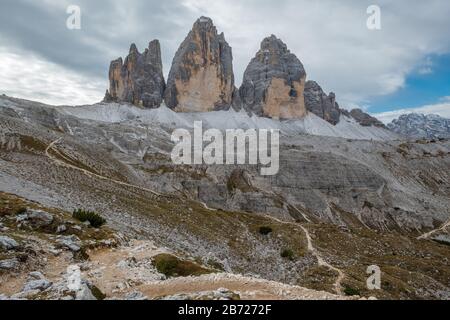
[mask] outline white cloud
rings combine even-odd
[[[317,81],[323,86],[325,91],[335,91],[342,107],[370,104],[370,98],[391,94],[404,87],[407,74],[414,72],[431,73],[433,65],[429,55],[435,53],[450,52],[450,39],[446,30],[450,30],[450,21],[447,14],[450,3],[445,1],[433,0],[427,2],[413,1],[377,1],[381,8],[382,20],[382,31],[369,31],[366,26],[367,15],[366,10],[373,1],[345,1],[325,0],[312,2],[304,0],[287,0],[280,2],[249,0],[245,1],[231,0],[224,1],[185,0],[186,5],[198,14],[210,15],[216,22],[219,29],[223,31],[233,48],[236,78],[240,81],[246,66],[257,50],[262,38],[273,33],[283,39],[304,64],[309,78]]]
[[[427,114],[436,114],[442,117],[450,119],[450,103],[438,103],[440,104],[428,105],[417,108],[405,109],[398,109],[394,111],[385,112],[372,115],[374,116],[384,123],[387,124],[398,118],[404,114],[414,113]],[[448,96],[444,98],[449,98]]]
[[[50,104],[59,104],[74,105],[87,104],[100,101],[103,97],[107,83],[107,79],[94,79],[91,77],[82,76],[75,72],[64,68],[56,64],[46,61],[42,58],[18,51],[11,51],[0,47],[0,75],[0,93]]]
[[[327,91],[334,91],[341,106],[345,108],[355,105],[370,105],[373,98],[393,93],[404,87],[407,75],[413,72],[428,73],[434,71],[430,55],[450,52],[450,20],[448,16],[450,2],[441,0],[420,1],[416,0],[378,0],[376,4],[381,7],[382,30],[378,31],[367,30],[367,7],[373,4],[372,0],[321,1],[299,0],[268,1],[252,0],[203,0],[131,1],[126,4],[119,0],[110,0],[107,5],[97,1],[77,0],[82,9],[82,31],[68,34],[64,28],[66,15],[63,7],[71,1],[64,0],[64,6],[58,1],[44,0],[49,14],[38,19],[39,11],[25,10],[24,2],[42,8],[31,0],[5,0],[10,10],[0,11],[0,34],[10,35],[5,41],[0,41],[0,48],[22,47],[59,64],[71,68],[80,74],[91,73],[104,78],[105,84],[94,97],[102,96],[107,86],[107,76],[109,61],[126,52],[130,43],[135,42],[141,50],[151,40],[158,37],[161,41],[165,74],[168,74],[175,51],[190,29],[195,19],[202,15],[210,16],[215,22],[219,31],[224,32],[227,40],[233,48],[236,83],[239,87],[246,67],[257,51],[262,39],[271,34],[275,34],[284,40],[293,53],[297,55],[303,63],[310,79],[315,80]],[[22,92],[30,90],[38,95],[42,87],[33,88],[30,80],[25,88],[19,88],[23,83],[9,84]],[[63,96],[58,91],[47,87],[54,100],[64,104]],[[64,73],[52,67],[46,73],[55,72],[60,79]],[[35,28],[31,28],[22,21],[39,21]],[[76,78],[89,81],[87,77],[71,73]],[[91,88],[87,88],[85,96],[92,96]],[[10,13],[14,6],[20,4],[19,9]],[[33,83],[40,84],[36,73]],[[6,75],[15,74],[14,70],[7,70]],[[77,87],[77,91],[81,94],[84,87]],[[11,78],[3,81],[15,81]]]

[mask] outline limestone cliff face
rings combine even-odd
[[[272,35],[262,41],[261,48],[252,60],[244,73],[243,83],[240,89],[240,94],[244,107],[248,110],[258,115],[278,119],[298,119],[304,117],[307,113],[304,100],[304,93],[306,73],[302,64],[298,58],[288,50],[286,45],[279,39]]]
[[[349,113],[351,117],[355,119],[360,125],[367,127],[373,126],[378,127],[385,128],[385,126],[382,122],[359,109],[354,109]]]
[[[230,107],[233,101],[234,83],[234,78],[232,62],[232,50],[226,41],[223,33],[219,35],[211,19],[202,17],[195,22],[193,28],[176,53],[169,76],[165,96],[165,101],[168,107],[179,112],[202,112],[226,109]]]
[[[120,58],[111,62],[109,74],[110,88],[105,97],[105,101],[127,102],[148,108],[156,108],[160,106],[163,100],[163,95],[165,88],[165,82],[163,74],[163,70],[160,45],[158,39],[149,43],[149,46],[142,55],[134,44],[131,46],[129,55],[126,57],[125,62]]]
[[[319,84],[314,81],[307,81],[305,87],[304,98],[305,96],[305,104],[308,111],[313,113],[321,118],[334,125],[340,122],[341,111],[336,101],[336,97],[334,93],[331,93],[328,95],[323,91]]]

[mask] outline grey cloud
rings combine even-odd
[[[345,1],[325,0],[318,1],[296,0],[272,1],[248,0],[172,0],[160,1],[130,0],[126,1],[116,0],[2,0],[0,4],[0,48],[18,49],[38,55],[45,59],[81,74],[100,79],[106,78],[110,60],[126,54],[131,43],[135,42],[142,51],[152,39],[159,38],[162,44],[164,68],[167,75],[176,49],[200,14],[212,17],[233,48],[236,77],[238,84],[248,63],[258,49],[260,41],[266,36],[273,33],[282,38],[305,65],[309,78],[319,81],[327,91],[335,91],[343,105],[368,104],[372,97],[391,93],[401,88],[408,73],[416,69],[430,53],[450,53],[449,20],[450,2],[443,0],[421,1],[417,0],[375,1],[382,7],[382,30],[374,32],[366,29],[366,8],[373,4],[372,0],[349,0]],[[78,4],[82,10],[82,31],[71,31],[65,28],[67,16],[65,11],[68,4]]]

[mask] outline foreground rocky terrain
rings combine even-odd
[[[355,295],[385,299],[450,299],[449,235],[450,203],[450,142],[432,140],[402,141],[382,128],[352,125],[353,138],[346,137],[346,131],[319,131],[329,123],[312,115],[299,122],[284,122],[252,117],[234,112],[180,115],[165,108],[147,112],[131,106],[108,104],[79,107],[54,107],[4,96],[0,100],[0,177],[1,205],[0,293],[6,297],[35,299],[88,297],[127,298],[208,298],[335,299]],[[281,173],[272,177],[261,177],[257,166],[174,166],[170,159],[172,130],[180,126],[192,129],[192,119],[203,118],[208,126],[214,126],[217,115],[223,128],[238,126],[280,125],[281,131]],[[78,208],[99,212],[108,222],[106,226],[96,229],[73,219],[69,213]],[[82,293],[64,290],[67,266],[80,266],[84,285]],[[382,269],[382,289],[373,291],[366,289],[367,268],[376,264]],[[167,260],[170,266],[183,266],[174,273],[156,267],[167,266]],[[41,210],[37,225],[32,210]]]

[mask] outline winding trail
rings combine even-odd
[[[124,182],[106,177],[89,171],[85,169],[78,167],[60,160],[50,154],[50,150],[52,150],[63,158],[65,158],[55,147],[56,144],[62,141],[62,138],[59,138],[48,145],[45,151],[45,155],[59,166],[68,168],[79,171],[88,176],[92,178],[97,178],[102,180],[111,182],[119,185],[133,188],[153,194],[154,196],[161,197],[169,198],[169,196],[158,193],[153,190]]]
[[[448,227],[450,227],[450,220],[445,223],[439,228],[431,231],[422,235],[417,238],[419,240],[423,240],[427,239],[434,234],[438,232],[443,231]]]
[[[59,166],[68,168],[79,171],[88,176],[94,178],[96,178],[114,183],[119,185],[133,188],[150,193],[158,197],[170,197],[156,192],[153,190],[106,177],[86,170],[65,162],[51,155],[50,150],[52,150],[63,158],[67,158],[59,152],[54,146],[63,140],[59,138],[48,145],[45,151],[45,155],[51,160]],[[282,224],[299,226],[303,231],[307,239],[308,246],[308,250],[312,255],[316,257],[319,266],[325,267],[338,273],[338,276],[334,284],[335,291],[338,295],[342,295],[342,282],[345,277],[343,271],[333,266],[327,262],[325,260],[314,246],[311,236],[307,228],[298,223],[283,221],[277,218],[267,215],[263,215],[264,217]],[[288,205],[292,207],[302,215],[307,222],[311,222],[307,216],[293,205],[284,201]],[[209,207],[205,202],[197,201],[206,209],[212,211],[218,211]],[[443,229],[450,224],[450,220],[449,222],[440,229]],[[281,198],[279,195],[273,194],[271,195]],[[438,232],[436,230],[430,233]],[[261,192],[268,193],[263,190]]]
[[[276,222],[281,224],[298,226],[302,229],[305,234],[306,238],[307,238],[308,250],[312,255],[316,257],[319,266],[322,266],[330,269],[339,274],[334,284],[335,292],[339,295],[343,295],[342,290],[342,282],[346,276],[343,271],[333,266],[327,262],[325,260],[314,246],[312,240],[311,236],[307,228],[298,223],[283,221],[277,218],[267,215],[263,216]]]
[[[339,295],[343,295],[342,290],[342,282],[346,276],[343,271],[335,267],[330,264],[323,258],[315,247],[314,247],[312,239],[308,229],[299,223],[295,223],[291,222],[283,221],[279,219],[268,215],[263,215],[267,218],[275,221],[282,224],[286,224],[298,226],[303,230],[307,239],[308,247],[308,251],[312,253],[312,255],[316,257],[319,266],[322,266],[334,271],[338,274],[338,276],[334,284],[335,292]],[[288,202],[280,195],[260,189],[259,190],[264,193],[276,197],[287,205],[295,209],[299,213],[300,213],[306,222],[311,223],[311,220],[306,216],[304,212],[300,210],[294,205]]]

